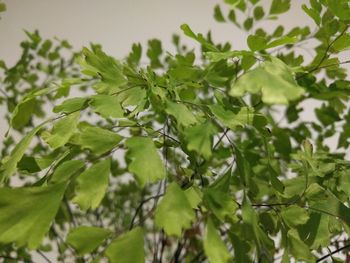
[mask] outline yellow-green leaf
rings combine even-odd
[[[102,243],[107,237],[111,235],[111,231],[103,228],[91,226],[79,226],[79,227],[72,229],[69,233],[67,237],[67,243],[75,249],[78,255],[83,255],[89,253],[93,251],[102,244]]]
[[[50,225],[56,214],[60,204],[66,187],[65,183],[61,184],[56,184],[51,186],[33,187],[9,188],[8,187],[0,188],[0,243],[6,243],[15,242],[19,246],[27,246],[31,249],[35,249],[41,244],[42,240],[49,229]]]
[[[103,198],[107,189],[109,181],[110,167],[111,159],[106,159],[95,164],[90,167],[77,177],[77,184],[76,195],[72,201],[79,205],[82,210],[92,209],[96,209],[99,205]]]
[[[207,222],[206,227],[203,244],[204,242],[204,250],[209,262],[212,263],[226,263],[231,261],[232,259],[230,254],[225,244],[216,229],[211,219],[210,218]]]
[[[109,258],[110,263],[145,263],[144,242],[144,232],[142,228],[136,227],[130,231],[121,235],[114,240],[110,244],[105,251],[105,255]]]
[[[165,177],[165,168],[162,161],[152,140],[152,139],[144,137],[133,137],[128,139],[125,143],[128,149],[127,158],[130,162],[128,166],[128,170],[135,175],[137,180],[141,186],[145,186],[145,184],[157,181]]]

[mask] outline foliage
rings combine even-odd
[[[0,256],[4,262],[32,262],[37,253],[42,256],[51,251],[58,251],[57,262],[200,262],[289,262],[293,260],[311,262],[332,258],[334,262],[343,262],[338,257],[347,252],[350,227],[350,163],[346,158],[350,133],[350,112],[348,108],[350,85],[344,65],[350,62],[340,60],[340,55],[350,48],[350,1],[313,0],[299,9],[315,23],[315,28],[297,27],[287,30],[278,23],[278,17],[290,9],[291,0],[272,0],[268,9],[258,0],[225,0],[223,4],[214,6],[214,18],[221,23],[228,23],[248,33],[247,42],[248,50],[234,50],[230,43],[216,43],[209,34],[196,33],[186,24],[181,26],[183,33],[201,46],[200,56],[181,43],[180,36],[174,35],[173,40],[177,53],[164,52],[160,40],[150,39],[146,52],[140,44],[134,44],[129,55],[120,61],[104,53],[101,46],[94,44],[75,54],[66,40],[43,40],[38,32],[26,32],[28,39],[21,43],[22,55],[17,63],[10,67],[0,60],[1,105],[7,108],[4,119],[9,124],[9,131],[2,143],[0,174]],[[309,110],[308,103],[318,101],[312,121],[305,121],[301,115]],[[312,60],[303,55],[310,39],[317,45],[312,49]],[[268,20],[275,21],[275,30],[267,33],[261,25]],[[326,140],[338,138],[337,146],[329,147]],[[140,63],[146,56],[150,62],[146,65]],[[0,2],[0,12],[7,8]]]

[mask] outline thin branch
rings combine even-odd
[[[124,89],[117,92],[112,93],[111,95],[118,95],[128,90],[138,87],[140,87],[140,85],[134,85],[136,86],[132,86]]]
[[[68,201],[66,197],[64,197],[64,204],[65,204],[69,215],[71,219],[72,223],[74,227],[77,227],[77,223],[74,216],[73,212]]]
[[[194,263],[201,262],[201,257],[202,257],[204,252],[203,251],[202,249],[190,262],[190,263]]]
[[[216,144],[214,146],[212,150],[213,151],[217,148],[220,143],[226,135],[229,130],[227,127],[227,130],[226,128]]]
[[[345,34],[349,26],[346,26],[342,32],[335,38],[331,42],[327,47],[325,52],[322,58],[315,68],[310,71],[309,73],[314,71],[318,69],[320,66],[326,59],[328,55],[328,53],[330,49],[337,40]]]
[[[134,215],[131,221],[131,223],[129,229],[130,230],[134,227],[134,223],[138,214],[142,208],[144,204],[154,199],[157,199],[163,196],[165,194],[160,194],[158,195],[152,196],[145,199],[141,201],[141,202],[138,207],[137,207]]]
[[[330,50],[330,49],[337,40],[344,35],[349,27],[350,26],[346,26],[342,32],[335,38],[329,43],[325,51],[323,56],[319,62],[314,68],[303,74],[298,77],[297,80],[303,77],[308,74],[313,72],[321,68],[325,68],[320,66],[327,58],[328,54]],[[346,62],[342,64],[344,64],[349,63],[345,61]]]
[[[346,60],[348,61],[344,61],[337,63],[335,63],[323,66],[320,66],[318,69],[328,68],[329,67],[341,65],[350,63],[350,60]],[[312,71],[308,72],[309,73]]]
[[[36,251],[40,256],[44,258],[46,262],[51,263],[53,262],[44,254],[44,253],[39,250],[36,250]]]
[[[339,252],[348,248],[350,248],[350,244],[348,244],[335,250],[326,255],[325,255],[320,258],[316,260],[316,262],[320,262],[333,255]]]
[[[164,250],[166,242],[166,236],[165,238],[164,234],[162,229],[162,238],[161,247],[159,259],[159,263],[162,263],[163,253],[164,255]]]

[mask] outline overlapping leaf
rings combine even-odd
[[[77,177],[77,186],[76,195],[72,201],[79,205],[82,210],[86,210],[90,208],[95,209],[98,207],[104,196],[108,186],[110,170],[110,159],[106,159],[98,162],[90,167]]]
[[[118,237],[113,241],[111,243],[107,248],[105,252],[106,255],[109,259],[111,263],[145,263],[144,240],[144,233],[143,228],[137,227],[132,230]]]
[[[291,69],[281,61],[273,57],[271,61],[266,61],[258,67],[246,73],[235,82],[232,83],[230,95],[237,97],[242,97],[247,92],[254,94],[261,93],[263,102],[269,104],[286,104],[301,97],[305,93],[304,89],[297,84],[295,80]]]
[[[31,249],[35,249],[41,244],[42,240],[49,229],[50,225],[56,214],[66,187],[66,183],[49,186],[13,188],[0,188],[0,243],[6,243],[15,242],[19,246],[27,245]]]
[[[176,183],[173,183],[168,186],[167,191],[165,195],[159,204],[156,210],[155,215],[155,223],[159,228],[163,228],[165,232],[169,235],[181,236],[182,230],[190,227],[195,217],[195,214],[190,203],[189,202],[186,195]]]
[[[90,226],[82,226],[75,228],[70,231],[67,237],[67,243],[73,247],[77,251],[78,255],[83,255],[91,252],[95,250],[111,233],[108,229]]]
[[[128,166],[129,171],[135,174],[137,180],[141,186],[165,178],[165,168],[162,161],[152,140],[152,139],[144,137],[134,137],[128,139],[125,144],[128,148],[127,158],[130,160],[130,164]]]

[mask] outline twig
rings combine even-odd
[[[220,143],[226,135],[229,130],[228,128],[226,129],[225,129],[222,135],[219,139],[218,141],[214,146],[212,150],[213,151],[217,148]]]
[[[64,202],[66,206],[68,213],[70,216],[72,223],[74,227],[77,227],[77,223],[74,216],[73,211],[72,211],[68,201],[66,197],[64,197]]]
[[[316,262],[320,262],[333,255],[341,251],[350,247],[350,244],[348,244],[331,252],[326,255],[325,255],[320,258],[316,260]]]
[[[131,223],[129,229],[130,230],[134,227],[134,223],[138,214],[142,208],[143,205],[148,202],[154,199],[157,199],[163,196],[165,194],[160,194],[158,195],[152,196],[141,201],[141,202],[138,207],[137,207],[134,215],[131,221]]]
[[[199,252],[190,262],[190,263],[194,263],[201,262],[201,258],[203,254],[203,250]]]
[[[162,236],[161,249],[159,259],[159,263],[162,263],[162,260],[165,246],[166,242],[166,237],[164,237],[164,234],[162,229]]]
[[[308,74],[313,72],[324,67],[320,67],[321,65],[326,59],[328,55],[328,53],[330,49],[337,40],[344,35],[349,27],[350,26],[346,26],[342,32],[335,38],[329,43],[325,51],[323,56],[317,65],[312,69],[296,78],[297,80],[303,77]],[[343,64],[345,64],[344,62]]]
[[[178,263],[180,262],[179,260],[182,250],[183,246],[183,242],[182,244],[181,240],[179,240],[178,244],[173,257],[174,257],[174,263]]]
[[[318,69],[323,62],[324,62],[328,55],[328,53],[330,49],[337,40],[345,34],[349,26],[346,26],[342,32],[335,38],[331,41],[327,47],[325,52],[322,58],[315,68],[310,71],[309,72],[309,73],[314,71]]]
[[[53,262],[47,257],[46,256],[44,253],[39,250],[36,250],[37,253],[44,258],[46,262],[51,263]]]
[[[136,86],[132,86],[124,89],[117,92],[111,93],[111,95],[117,95],[121,94],[121,93],[134,88],[139,87],[141,86],[139,85],[134,85]]]

